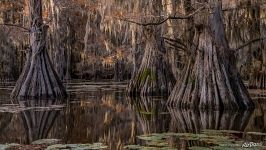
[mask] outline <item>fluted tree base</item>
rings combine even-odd
[[[130,81],[127,91],[132,96],[147,96],[164,95],[169,96],[175,84],[175,78],[165,59],[165,55],[163,51],[164,47],[158,43],[163,43],[158,41],[156,35],[158,33],[150,33],[151,35],[149,39],[147,39],[147,43],[142,61],[140,68]]]

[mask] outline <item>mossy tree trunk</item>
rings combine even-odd
[[[221,1],[218,0],[212,3],[216,6],[212,8],[212,14],[207,11],[203,11],[207,14],[203,15],[202,13],[196,15],[194,23],[195,23],[196,31],[194,42],[198,45],[192,49],[190,58],[178,83],[177,83],[168,100],[168,104],[172,106],[177,106],[183,108],[194,108],[199,107],[205,109],[228,109],[249,108],[253,108],[254,105],[249,96],[248,92],[241,79],[236,67],[236,60],[234,54],[230,49],[225,34],[224,26],[221,14]]]
[[[134,74],[128,86],[128,91],[131,96],[136,96],[143,95],[141,96],[150,95],[166,95],[168,96],[172,90],[175,83],[175,79],[165,59],[165,51],[162,38],[160,38],[159,33],[160,35],[160,31],[152,27],[149,27],[149,28],[145,30],[147,31],[146,36],[147,37],[146,41],[147,41],[144,54],[141,65],[140,65],[139,69],[135,75]]]
[[[30,48],[24,68],[19,78],[11,95],[13,98],[18,97],[45,97],[49,98],[60,97],[64,97],[67,95],[64,87],[54,70],[46,50],[46,38],[48,26],[43,23],[42,12],[42,2],[39,0],[30,0],[30,17],[31,21],[30,34]]]
[[[266,7],[264,6],[259,6],[255,7],[257,8],[255,12],[257,12],[256,18],[253,19],[257,22],[256,27],[260,26],[258,27],[260,28],[256,30],[261,32],[258,33],[261,38],[262,39],[259,46],[260,46],[258,54],[259,55],[256,61],[252,62],[254,63],[253,70],[254,70],[251,74],[249,82],[249,87],[251,88],[266,89],[266,43],[265,45],[266,40],[264,39],[266,36],[266,18],[265,20],[266,14]],[[250,33],[253,34],[255,33]]]

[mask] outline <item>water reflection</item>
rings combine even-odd
[[[186,133],[199,133],[203,130],[207,129],[222,130],[229,130],[244,131],[244,130],[247,125],[251,115],[254,112],[250,111],[239,111],[235,112],[231,111],[217,111],[189,110],[182,110],[169,108],[169,111],[171,115],[172,120],[171,118],[170,130],[171,132]]]
[[[131,107],[133,112],[135,112],[137,120],[137,122],[140,128],[139,134],[159,133],[163,132],[167,132],[169,127],[170,117],[169,112],[168,114],[167,108],[165,104],[165,99],[157,97],[141,97],[137,98],[129,98]]]
[[[55,100],[57,99],[51,100],[45,100],[38,99],[34,100],[18,100],[20,107],[25,108],[33,108],[21,112],[20,115],[25,131],[27,139],[26,143],[30,143],[37,140],[47,138],[50,131],[55,121],[59,114],[60,110],[60,109],[64,103],[63,100]]]
[[[207,129],[210,130],[230,130],[239,131],[243,132],[245,129],[249,121],[250,117],[253,112],[254,111],[239,111],[235,112],[231,111],[214,111],[208,110],[210,111],[196,110],[184,110],[168,108],[171,115],[171,120],[169,132],[174,133],[194,133],[199,134],[203,131]],[[195,141],[197,140],[188,141],[183,139],[179,140],[181,139],[172,138],[169,142],[172,146],[177,148],[180,149],[186,149],[187,147],[198,146],[208,147],[209,145],[210,144],[200,141]]]
[[[199,133],[205,129],[228,130],[234,130],[248,132],[260,132],[265,133],[265,122],[266,105],[260,101],[257,102],[258,107],[254,112],[250,111],[235,112],[231,111],[210,111],[188,110],[181,110],[169,108],[165,105],[166,98],[152,97],[128,98],[122,89],[104,89],[99,89],[92,91],[80,91],[74,90],[70,93],[70,97],[67,103],[60,101],[40,101],[42,100],[10,102],[6,92],[2,92],[0,96],[0,143],[21,143],[26,144],[36,140],[45,138],[54,139],[61,139],[63,143],[90,143],[101,142],[106,144],[111,149],[123,149],[123,145],[136,144],[144,144],[136,137],[139,135],[154,133],[172,132],[187,133]],[[194,145],[203,145],[207,143],[180,140],[176,139],[169,139],[169,144],[179,149]],[[250,141],[258,140],[263,142],[266,136],[253,136],[240,134],[239,137]]]

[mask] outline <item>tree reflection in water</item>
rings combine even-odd
[[[165,104],[165,102],[163,98],[149,97],[141,97],[137,98],[131,98],[130,100],[130,104],[133,111],[135,112],[137,120],[137,125],[139,128],[139,134],[145,134],[156,133],[167,132],[169,127],[170,117],[169,113],[167,112],[167,108]]]
[[[254,111],[230,111],[226,110],[222,111],[204,110],[188,110],[184,109],[182,110],[175,108],[169,108],[169,111],[171,115],[171,120],[169,132],[180,133],[200,133],[204,130],[208,129],[215,130],[225,130],[244,131],[250,119],[251,115]],[[188,141],[176,139],[171,139],[170,141],[171,145],[173,145],[180,149],[187,147],[196,146],[207,146],[207,143],[202,142],[198,141]]]
[[[46,100],[40,99],[36,100],[20,100],[18,101],[20,106],[23,107],[27,108],[31,108],[31,109],[23,111],[20,114],[27,137],[27,143],[30,143],[37,140],[42,139],[48,138],[48,133],[49,135],[50,130],[54,124],[55,120],[58,116],[60,111],[60,107],[62,107],[64,101],[55,99],[51,100],[45,99]]]
[[[25,101],[21,100],[14,104],[7,102],[8,98],[1,102],[0,105],[0,143],[21,143],[26,144],[36,140],[45,138],[52,139],[61,139],[63,143],[94,143],[99,142],[103,143],[109,147],[108,149],[123,149],[124,145],[137,144],[143,144],[143,141],[138,139],[137,136],[145,134],[170,132],[183,133],[199,133],[205,129],[228,130],[233,130],[249,132],[260,132],[265,133],[265,117],[264,113],[266,109],[265,105],[259,102],[257,108],[254,112],[250,111],[211,111],[189,110],[179,110],[175,108],[169,108],[165,105],[166,99],[159,97],[148,97],[132,98],[126,97],[123,91],[120,92],[114,91],[107,91],[79,92],[76,94],[71,94],[67,105],[63,108],[57,107],[65,104],[60,101],[44,101],[40,100],[34,101]],[[178,149],[184,147],[195,145],[202,146],[207,143],[179,140],[176,138],[170,138],[167,142]],[[256,139],[259,140],[264,140],[264,137],[236,134],[241,138],[247,139],[249,141]],[[1,111],[10,104],[11,111],[1,112]],[[16,112],[11,112],[17,108],[22,109]]]

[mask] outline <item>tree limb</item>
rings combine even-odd
[[[177,43],[184,47],[187,47],[182,41],[181,39],[173,39],[165,37],[161,37],[164,39],[168,41]]]
[[[186,48],[183,47],[172,43],[167,41],[164,41],[171,46],[173,47],[171,48],[179,49],[185,51],[187,51]]]
[[[134,21],[133,20],[129,20],[125,18],[119,18],[120,20],[136,24],[142,26],[153,26],[160,25],[164,23],[169,20],[187,19],[189,19],[199,12],[203,10],[203,8],[204,10],[206,6],[205,5],[201,7],[195,11],[188,15],[184,16],[169,16],[166,18],[160,21],[156,22],[143,23]]]
[[[247,42],[235,49],[233,49],[233,51],[237,51],[247,46],[248,46],[253,43],[266,39],[266,37],[262,38],[259,38],[251,40]]]
[[[4,26],[10,26],[19,28],[24,30],[28,32],[29,32],[29,29],[25,27],[14,24],[2,23],[4,24],[0,24],[1,27],[1,25]]]

